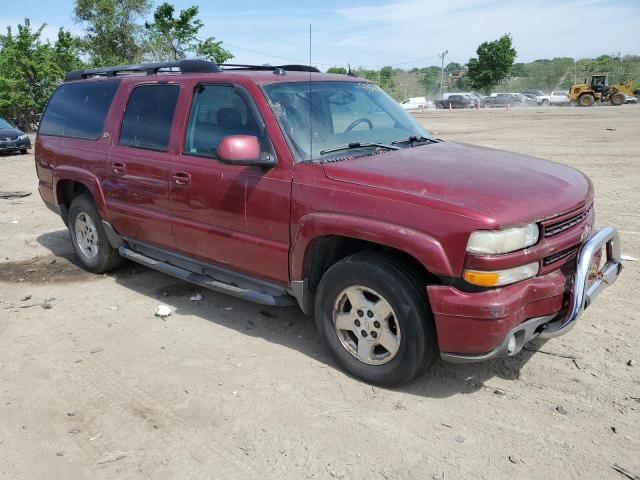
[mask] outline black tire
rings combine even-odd
[[[123,263],[124,259],[119,256],[117,249],[113,248],[109,242],[106,233],[102,224],[102,220],[91,198],[85,195],[81,195],[74,198],[69,207],[68,220],[68,226],[73,247],[80,262],[85,269],[94,273],[104,273],[112,270],[118,267]],[[89,217],[94,226],[92,233],[96,246],[95,248],[96,252],[94,257],[88,256],[82,249],[79,244],[76,234],[76,222],[81,220],[83,215]]]
[[[542,106],[545,107],[549,106],[550,105],[550,101],[545,99],[543,99],[541,103]]]
[[[611,105],[615,106],[619,106],[625,103],[625,95],[621,93],[616,93],[611,97],[610,101]]]
[[[443,109],[443,105],[441,103],[437,103],[436,105],[436,109]]]
[[[484,102],[484,108],[492,108],[492,104],[490,102],[486,102],[485,104]]]
[[[23,155],[28,153],[28,150],[26,149],[21,149],[20,151],[21,155],[22,153]]]
[[[316,291],[315,312],[315,320],[321,336],[341,368],[352,375],[369,383],[389,387],[403,384],[423,375],[436,360],[438,355],[437,338],[432,314],[429,306],[425,288],[426,281],[403,262],[392,256],[367,252],[362,252],[350,256],[333,265],[323,276]],[[357,358],[343,345],[334,326],[334,307],[345,289],[356,286],[361,286],[379,293],[382,298],[391,306],[394,314],[390,317],[401,333],[397,353],[386,363],[378,365],[370,365]]]
[[[421,113],[425,112],[424,111],[424,107],[423,105],[419,105],[418,110]]]
[[[593,95],[589,94],[584,94],[580,96],[578,100],[578,104],[583,107],[589,107],[593,105],[595,101],[595,97]]]

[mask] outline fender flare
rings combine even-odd
[[[62,166],[56,168],[53,172],[53,189],[55,201],[59,204],[63,203],[61,198],[59,198],[59,182],[70,180],[77,182],[83,185],[88,189],[92,196],[97,209],[103,219],[107,220],[109,219],[103,187],[96,175],[84,169],[71,166]]]
[[[431,274],[438,275],[453,276],[454,273],[448,258],[440,242],[426,233],[407,227],[373,219],[333,213],[312,213],[301,218],[292,244],[290,255],[291,280],[305,280],[305,257],[308,253],[309,246],[314,239],[327,236],[342,236],[370,242],[396,249],[410,255],[420,262]]]

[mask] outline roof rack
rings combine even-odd
[[[280,74],[277,70],[296,72],[304,72],[319,73],[318,69],[313,66],[293,64],[276,66],[262,65],[229,64],[220,64],[220,66],[227,70],[246,70],[269,71]]]
[[[317,68],[305,65],[260,66],[256,65],[234,64],[217,64],[207,60],[195,60],[185,60],[165,62],[145,63],[140,64],[103,67],[91,69],[84,69],[68,72],[65,76],[65,81],[72,81],[85,79],[95,77],[115,77],[120,75],[141,73],[147,75],[153,75],[161,73],[217,73],[223,71],[221,67],[227,70],[236,70],[273,71],[274,74],[283,75],[288,71],[319,73]]]
[[[213,73],[220,72],[221,68],[215,63],[205,60],[179,60],[181,61],[160,62],[129,65],[123,65],[71,71],[65,75],[65,81],[69,81],[80,80],[95,77],[113,77],[124,74],[142,72],[147,75],[152,75],[160,73]]]

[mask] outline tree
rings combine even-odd
[[[83,39],[84,50],[88,53],[91,65],[98,66],[137,63],[143,58],[143,51],[142,26],[136,21],[148,13],[151,4],[151,0],[76,0],[76,5],[74,11],[74,19],[78,22],[84,24],[87,33]]]
[[[517,54],[516,49],[512,46],[511,34],[505,34],[495,41],[482,43],[476,51],[478,58],[471,58],[467,64],[469,77],[474,88],[484,91],[488,93],[491,88],[507,78],[509,75]]]
[[[154,13],[152,23],[145,23],[145,28],[148,34],[147,44],[148,56],[154,60],[178,60],[187,58],[190,53],[207,58],[217,63],[222,63],[234,57],[231,53],[222,47],[222,41],[216,41],[213,36],[200,41],[197,35],[204,25],[202,21],[197,18],[199,9],[196,5],[180,11],[175,17],[175,7],[166,2],[158,6]]]
[[[11,120],[23,127],[28,127],[34,114],[42,112],[48,98],[52,91],[62,79],[65,72],[81,66],[78,50],[78,39],[61,28],[58,33],[58,39],[53,46],[48,42],[44,43],[41,39],[42,32],[46,25],[44,24],[34,31],[28,18],[23,25],[18,25],[16,35],[9,26],[6,35],[0,35],[0,116]]]
[[[423,86],[425,94],[428,96],[435,96],[438,89],[441,75],[440,67],[434,66],[424,68],[420,69],[420,74],[422,75],[421,82]]]
[[[331,68],[327,69],[327,73],[340,74],[346,75],[347,73],[347,69],[343,67],[329,67]]]

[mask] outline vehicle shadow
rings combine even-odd
[[[122,267],[109,274],[119,285],[171,306],[175,314],[192,315],[250,336],[257,337],[298,351],[314,360],[334,368],[339,368],[323,346],[311,317],[306,316],[296,307],[270,307],[256,304],[206,289],[155,271],[132,262],[126,262]],[[393,390],[424,397],[445,398],[458,394],[468,394],[483,389],[499,390],[503,392],[510,389],[491,385],[490,379],[498,378],[515,382],[519,379],[521,370],[534,354],[534,350],[541,344],[529,344],[527,348],[514,357],[473,364],[451,364],[439,360],[425,375],[410,384]],[[67,230],[59,230],[40,235],[36,240],[55,256],[59,268],[61,261],[73,264],[78,270],[78,282],[87,279],[74,254]],[[67,275],[57,280],[53,274],[51,281],[74,281]],[[201,301],[191,301],[190,297],[198,293],[203,296]]]

